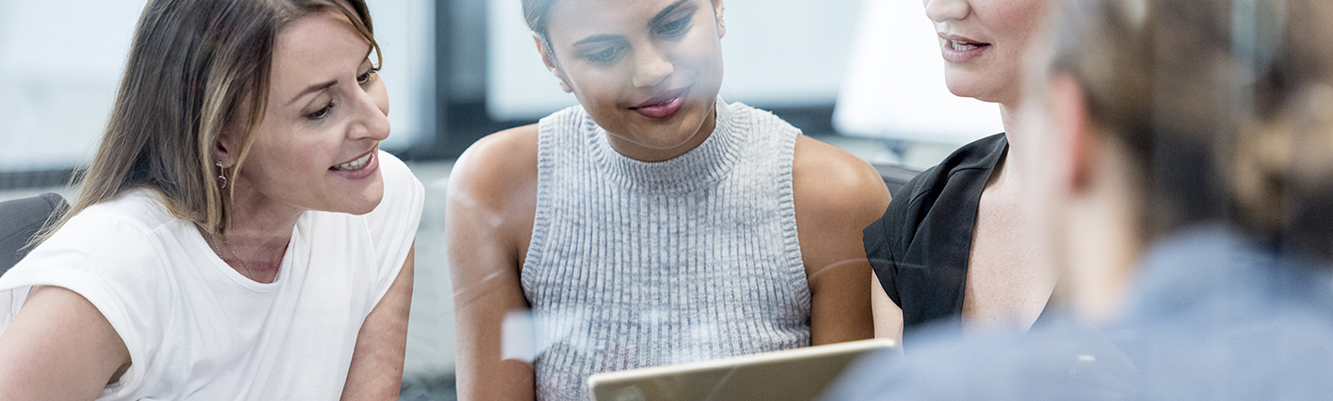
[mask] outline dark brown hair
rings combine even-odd
[[[556,0],[521,0],[525,21],[530,29],[545,39],[548,34],[550,9]]]
[[[550,10],[556,0],[521,0],[522,7],[525,21],[530,29],[537,35],[542,45],[547,51],[554,62],[555,55],[549,39],[549,22]]]

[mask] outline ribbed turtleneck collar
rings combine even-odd
[[[716,116],[714,129],[708,138],[697,147],[678,157],[660,162],[643,162],[622,155],[611,146],[605,130],[588,120],[583,131],[590,141],[594,141],[592,154],[597,160],[597,166],[607,174],[609,179],[635,189],[651,192],[687,192],[712,185],[724,178],[737,162],[746,138],[745,132],[749,130],[750,119],[742,113],[737,113],[719,97],[715,101]]]

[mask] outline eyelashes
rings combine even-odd
[[[312,113],[306,115],[307,118],[311,120],[321,120],[328,116],[332,111],[336,104],[330,101],[326,106]]]
[[[377,67],[372,67],[366,72],[358,76],[357,79],[358,83],[363,86],[371,82],[371,81],[381,68]]]
[[[317,121],[322,120],[328,117],[337,106],[336,102],[329,101],[325,106],[305,116],[308,120]],[[364,88],[372,82],[380,69],[377,67],[373,67],[356,77],[358,85]]]
[[[585,59],[594,64],[599,64],[604,65],[613,63],[619,56],[622,49],[618,46],[614,47],[610,47],[599,52],[587,55]]]
[[[664,39],[673,40],[683,37],[692,27],[693,15],[686,16],[661,25],[653,30],[654,34]],[[583,58],[590,63],[604,66],[611,65],[618,61],[623,54],[626,47],[620,44],[616,44],[607,47],[598,51],[584,55]]]
[[[662,36],[670,38],[675,38],[683,35],[690,28],[692,20],[692,16],[686,16],[686,17],[664,24],[657,30],[657,33]]]

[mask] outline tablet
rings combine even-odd
[[[896,342],[886,339],[873,339],[740,356],[715,360],[602,373],[591,375],[587,381],[593,401],[722,400],[752,399],[757,400],[815,400],[849,366],[859,358],[874,351],[896,347]]]

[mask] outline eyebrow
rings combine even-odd
[[[293,97],[291,104],[295,103],[310,93],[318,92],[329,88],[337,84],[339,80],[335,79],[326,82],[312,85],[303,90]],[[370,53],[374,51],[373,47],[367,51],[365,58],[368,58]]]
[[[657,13],[649,22],[649,26],[654,26],[666,19],[674,11],[689,2],[691,0],[678,0],[678,1],[666,7]]]
[[[687,4],[692,0],[679,0],[674,3],[665,7],[660,11],[649,21],[648,26],[653,26],[658,24],[667,18],[673,12],[682,6]],[[622,35],[603,34],[601,35],[596,35],[585,38],[574,43],[573,46],[577,46],[589,43],[622,40]]]
[[[330,81],[309,86],[293,97],[291,103],[295,103],[299,100],[303,98],[308,94],[321,91],[331,87],[337,84],[338,80],[335,79]]]
[[[605,34],[601,34],[588,37],[574,43],[573,46],[577,46],[589,43],[600,42],[613,41],[617,41],[622,40],[623,36],[621,35]]]

